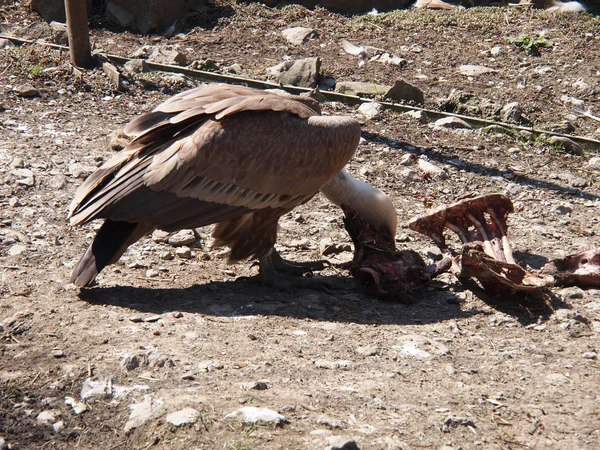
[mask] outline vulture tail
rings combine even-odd
[[[120,221],[116,221],[106,220],[97,233],[94,240],[73,270],[70,281],[78,286],[85,287],[92,285],[96,277],[103,268],[110,264],[116,262],[129,246],[154,229],[155,227],[145,223],[131,223]]]

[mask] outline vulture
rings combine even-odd
[[[346,205],[374,226],[395,234],[396,214],[389,198],[376,188],[354,179],[343,169],[359,145],[361,125],[353,118],[321,115],[319,103],[311,98],[255,89],[241,86],[213,85],[200,87],[177,94],[156,107],[153,111],[137,117],[122,129],[132,139],[123,150],[109,159],[85,180],[76,193],[69,209],[69,220],[73,226],[104,219],[92,242],[73,270],[70,282],[83,287],[92,285],[102,268],[117,261],[130,245],[157,229],[170,232],[216,224],[213,234],[216,246],[229,246],[229,262],[258,258],[261,273],[271,276],[295,267],[282,259],[274,249],[280,217],[313,197],[320,191],[336,205]]]

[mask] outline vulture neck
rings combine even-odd
[[[321,192],[333,203],[339,206],[345,205],[353,210],[366,222],[372,225],[377,229],[389,232],[392,237],[396,236],[397,218],[396,211],[389,197],[379,190],[368,184],[354,179],[345,169],[340,172],[321,189]]]

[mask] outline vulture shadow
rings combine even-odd
[[[447,285],[434,281],[411,294],[411,304],[385,301],[358,292],[352,279],[335,276],[314,277],[327,283],[333,288],[328,292],[302,287],[286,292],[262,285],[250,278],[240,278],[230,281],[215,281],[183,288],[157,288],[149,286],[123,286],[86,288],[80,291],[79,298],[91,304],[109,305],[132,309],[141,313],[162,314],[181,312],[227,317],[240,317],[253,315],[266,316],[278,316],[322,321],[364,324],[395,324],[399,325],[436,323],[452,319],[467,318],[482,313],[478,309],[463,310],[460,305],[461,300],[447,290]]]
[[[452,165],[461,169],[467,172],[489,177],[503,177],[508,174],[514,175],[510,181],[513,183],[531,187],[537,189],[541,189],[592,201],[600,199],[600,196],[589,193],[579,188],[553,182],[546,179],[540,179],[524,175],[515,174],[509,170],[501,170],[487,167],[463,160],[455,156],[449,156],[442,153],[431,148],[426,148],[422,154],[439,163]],[[384,144],[392,148],[402,151],[409,143],[386,137],[376,133],[364,132],[360,135],[368,141]]]

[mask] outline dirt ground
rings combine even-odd
[[[317,275],[332,285],[328,291],[303,288],[282,292],[249,281],[258,271],[250,262],[227,266],[223,250],[210,249],[210,229],[201,229],[190,258],[179,257],[172,245],[146,237],[98,278],[99,286],[82,291],[67,282],[72,268],[89,243],[98,224],[72,229],[65,218],[70,200],[83,179],[113,153],[109,146],[111,132],[175,93],[200,84],[198,80],[161,72],[127,77],[128,89],[116,91],[100,68],[83,72],[81,80],[70,71],[67,53],[35,44],[0,48],[0,336],[0,449],[299,449],[342,448],[381,449],[600,449],[600,373],[599,369],[600,289],[554,288],[543,302],[520,296],[491,297],[474,284],[462,284],[447,273],[413,294],[412,303],[384,302],[360,293],[343,265],[353,257],[340,211],[320,196],[282,218],[278,248],[284,256],[298,260],[319,259],[330,238],[340,252],[326,256],[333,265]],[[237,62],[244,77],[265,79],[265,69],[289,58],[321,56],[323,74],[341,81],[363,81],[392,84],[398,76],[424,91],[426,109],[449,109],[446,100],[454,89],[473,95],[469,104],[462,103],[460,113],[500,120],[476,105],[483,100],[501,106],[517,101],[523,110],[522,125],[599,140],[600,122],[574,113],[575,106],[600,116],[600,19],[591,13],[558,15],[518,8],[475,8],[456,12],[410,11],[349,17],[292,6],[275,9],[223,1],[188,19],[172,38],[136,35],[116,29],[92,13],[91,36],[94,48],[129,57],[143,45],[180,47],[191,60],[215,60],[222,71]],[[387,109],[373,121],[362,117],[355,106],[326,102],[325,112],[357,117],[363,124],[363,139],[348,171],[388,193],[397,209],[399,221],[397,247],[418,250],[426,259],[438,253],[430,240],[407,229],[409,218],[470,193],[506,193],[515,205],[508,229],[517,259],[537,271],[547,260],[599,245],[600,171],[588,164],[600,149],[591,142],[576,156],[538,134],[475,129],[444,129]],[[51,40],[46,26],[17,1],[0,5],[1,34]],[[369,61],[363,68],[338,45],[342,37],[361,45],[375,45],[407,60],[403,68]],[[248,406],[270,408],[285,417],[285,423],[248,425],[225,415]],[[319,36],[299,47],[286,42],[279,31],[292,26],[313,27]],[[428,176],[399,162],[411,152],[443,169],[441,176]],[[524,34],[553,42],[532,56],[510,40]],[[193,423],[175,426],[166,415],[193,407]],[[484,65],[495,71],[467,78],[458,71],[462,64]],[[28,83],[40,92],[36,97],[20,97],[15,90]]]

